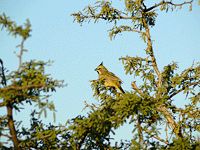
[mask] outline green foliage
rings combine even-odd
[[[31,129],[23,129],[23,132],[20,133],[16,127],[19,127],[17,123],[13,118],[12,110],[17,110],[19,113],[21,109],[25,109],[27,104],[31,105],[34,104],[38,106],[37,110],[39,117],[43,112],[46,118],[47,110],[53,111],[55,117],[55,107],[53,103],[48,100],[51,92],[55,92],[57,87],[58,88],[63,86],[63,81],[53,79],[50,75],[45,72],[45,68],[50,65],[50,62],[46,62],[33,60],[22,63],[22,56],[25,50],[23,46],[24,43],[27,38],[30,37],[31,27],[30,23],[28,19],[24,26],[17,26],[15,22],[10,20],[5,14],[0,15],[0,25],[2,25],[2,29],[6,28],[9,33],[14,36],[20,36],[22,39],[22,43],[18,46],[20,47],[20,51],[18,56],[19,60],[19,68],[10,72],[4,67],[3,60],[0,59],[0,77],[1,81],[0,86],[0,107],[5,107],[7,110],[7,114],[0,116],[0,127],[1,131],[0,133],[0,137],[8,140],[8,145],[12,141],[15,149],[19,149],[20,146],[25,147],[29,147],[29,145],[37,144],[33,147],[43,147],[54,149],[50,146],[53,142],[55,145],[58,131],[54,128],[48,125],[49,129],[44,129],[44,125],[40,122],[38,120],[34,122],[35,118],[32,119]],[[44,137],[48,138],[48,140],[43,139],[43,141],[39,141]],[[0,146],[4,147],[2,140]],[[21,136],[23,140],[18,141]],[[37,123],[38,128],[34,128]],[[56,131],[50,131],[54,129]],[[6,131],[9,130],[9,133]],[[31,131],[34,130],[35,132]]]
[[[57,87],[61,87],[62,85],[62,81],[54,80],[47,74],[45,74],[45,69],[44,67],[49,64],[42,61],[33,61],[35,60],[21,64],[20,70],[14,71],[9,74],[6,76],[7,82],[8,85],[5,87],[0,89],[1,93],[0,94],[0,99],[3,99],[3,105],[7,105],[8,103],[12,103],[14,107],[14,108],[18,110],[23,108],[16,106],[23,103],[24,102],[29,103],[36,102],[42,112],[43,108],[47,107],[51,110],[55,110],[54,105],[47,102],[41,102],[45,100],[47,100],[49,96],[48,93],[51,92],[56,92],[55,88]]]
[[[70,146],[68,142],[70,136],[69,134],[64,127],[60,126],[55,126],[51,124],[47,125],[43,124],[41,120],[38,119],[38,117],[35,117],[39,114],[35,111],[34,110],[31,114],[30,125],[31,126],[30,128],[26,128],[22,127],[22,128],[18,133],[19,138],[22,139],[20,143],[20,148],[25,149],[23,148],[30,149],[39,149],[43,150],[56,149],[70,149]]]
[[[24,39],[28,39],[26,38],[30,37],[31,28],[31,24],[30,24],[29,20],[26,20],[26,24],[25,22],[24,27],[22,26],[18,26],[14,21],[10,20],[11,19],[4,14],[3,14],[1,15],[0,16],[0,25],[2,26],[2,30],[4,28],[6,28],[9,33],[16,37],[18,35],[22,37]]]
[[[74,21],[82,25],[85,22],[89,22],[93,19],[95,23],[100,20],[104,20],[109,22],[114,22],[114,26],[110,30],[110,31],[109,35],[111,39],[121,32],[130,31],[136,32],[140,33],[142,38],[143,38],[144,40],[146,35],[141,32],[144,28],[143,21],[143,19],[145,19],[150,27],[152,27],[155,25],[155,21],[157,16],[157,11],[159,11],[154,8],[160,8],[161,11],[166,11],[167,13],[170,9],[172,11],[177,10],[181,8],[185,5],[189,5],[190,10],[192,7],[192,2],[194,1],[183,2],[178,4],[174,3],[171,1],[161,1],[152,6],[149,6],[145,3],[149,3],[144,0],[124,0],[125,5],[125,9],[121,8],[120,9],[112,7],[112,2],[103,0],[99,0],[92,6],[90,5],[86,7],[81,11],[72,14],[73,18],[74,16]],[[121,25],[117,26],[117,24],[123,24],[125,23],[121,21],[124,20],[131,20],[131,23],[126,25]]]
[[[75,18],[74,19],[76,22],[81,24],[86,21],[90,21],[92,18],[96,22],[100,19],[107,20],[105,21],[112,22],[116,20],[116,19],[119,20],[121,16],[121,12],[111,6],[111,2],[107,1],[97,1],[94,7],[90,6],[86,7],[83,11],[84,11],[84,13],[80,12],[72,14]],[[88,15],[85,15],[86,14]]]
[[[185,138],[183,138],[173,139],[173,143],[168,146],[170,147],[167,147],[167,150],[172,150],[176,149],[179,150],[177,149],[186,150],[190,150],[188,149],[196,150],[200,149],[200,142],[198,141],[193,140],[187,137]]]
[[[118,93],[116,89],[104,86],[102,79],[92,80],[91,85],[94,93],[93,96],[97,99],[98,104],[85,104],[89,110],[85,116],[80,115],[67,121],[65,125],[54,126],[53,124],[45,125],[42,121],[38,119],[43,112],[46,117],[47,109],[55,111],[54,103],[48,101],[50,92],[55,92],[57,87],[63,87],[63,82],[55,79],[45,72],[45,67],[49,65],[49,62],[32,60],[27,62],[21,63],[23,51],[23,43],[30,35],[30,23],[27,21],[24,26],[18,26],[4,14],[0,16],[0,24],[10,33],[15,36],[18,35],[23,38],[20,45],[19,62],[19,68],[11,72],[7,72],[3,65],[3,61],[0,58],[0,75],[1,79],[0,90],[0,107],[6,107],[8,113],[0,117],[0,136],[8,139],[9,145],[12,140],[15,149],[73,149],[77,150],[82,149],[113,150],[128,149],[132,150],[147,149],[199,149],[200,145],[196,132],[200,131],[199,121],[200,117],[199,109],[200,95],[199,91],[200,85],[200,64],[196,63],[182,72],[178,70],[178,65],[174,62],[165,66],[160,70],[158,67],[154,54],[150,31],[151,27],[155,26],[158,8],[162,11],[174,10],[185,5],[192,6],[193,1],[188,1],[177,4],[172,1],[161,1],[153,5],[148,5],[149,3],[145,0],[125,0],[124,7],[117,8],[113,7],[112,2],[100,0],[95,3],[94,6],[88,6],[82,11],[72,14],[76,22],[82,24],[87,21],[92,21],[96,22],[103,20],[109,23],[114,23],[109,35],[111,39],[121,33],[126,31],[139,33],[146,46],[146,57],[132,57],[128,56],[120,58],[124,67],[125,74],[132,76],[133,80],[131,84],[133,90],[125,93]],[[12,114],[13,109],[20,111],[24,103],[32,105],[34,103],[38,108],[32,112],[30,122],[30,128],[19,126],[14,121]],[[132,129],[133,138],[129,141],[125,141],[115,142],[112,137],[117,129],[126,123],[130,124],[133,128]],[[186,106],[180,108],[172,103],[175,101],[174,96],[184,94],[188,102]],[[6,150],[5,144],[0,141],[0,146]],[[11,134],[5,130],[9,129]],[[165,126],[165,131],[161,128]],[[125,21],[129,22],[124,25]],[[165,137],[162,133],[165,132]]]
[[[142,24],[143,24],[143,19],[144,15],[147,21],[147,22],[150,26],[154,26],[155,24],[155,19],[157,15],[154,11],[143,13],[144,6],[142,4],[142,0],[133,1],[131,0],[127,0],[125,1],[126,5],[126,9],[127,8],[125,12],[113,7],[112,8],[111,2],[107,1],[97,1],[94,6],[88,6],[81,12],[75,13],[71,15],[74,16],[74,21],[81,24],[81,25],[85,22],[89,22],[93,19],[95,23],[100,20],[105,20],[109,22],[114,22],[114,26],[110,31],[109,35],[111,39],[117,35],[119,33],[126,31],[131,31],[141,33],[142,36],[144,36],[143,32],[141,30],[145,29],[144,28]],[[117,28],[117,24],[119,21],[119,25],[122,19],[128,20],[131,19],[131,26],[125,25],[121,25]]]
[[[190,9],[192,6],[192,1],[181,2],[177,4],[172,1],[161,1],[153,5],[149,6],[147,1],[141,0],[125,0],[125,8],[114,8],[111,1],[99,1],[92,6],[91,5],[87,7],[82,11],[72,14],[76,22],[82,24],[88,21],[94,20],[95,23],[101,19],[110,23],[114,23],[113,28],[110,29],[109,37],[112,39],[119,34],[126,31],[139,33],[147,47],[145,50],[147,55],[146,57],[132,57],[128,56],[120,58],[124,66],[125,73],[134,76],[132,77],[136,80],[131,83],[133,91],[122,94],[117,93],[115,89],[104,87],[102,79],[92,81],[92,86],[94,93],[94,95],[100,103],[99,105],[86,105],[92,110],[84,120],[86,125],[89,119],[90,124],[97,121],[102,122],[106,120],[111,122],[111,127],[108,135],[127,122],[134,125],[133,132],[134,138],[127,144],[125,144],[127,149],[156,149],[171,148],[178,143],[177,140],[181,143],[185,142],[185,147],[181,147],[184,148],[193,149],[192,145],[193,141],[197,142],[197,138],[194,138],[194,133],[200,129],[198,125],[199,119],[198,107],[199,101],[199,95],[198,91],[200,83],[199,62],[193,65],[180,73],[178,69],[178,65],[174,62],[165,66],[162,70],[159,69],[153,52],[153,48],[151,39],[150,28],[155,26],[158,9],[165,11],[178,9],[185,5],[189,5]],[[184,94],[189,101],[188,105],[183,108],[173,105],[174,97],[180,94]],[[166,131],[166,137],[161,136],[162,129],[160,129],[160,126],[164,126],[166,124],[165,133]],[[97,113],[96,119],[94,120],[90,120],[92,116]],[[107,116],[102,120],[97,116]],[[168,137],[170,133],[170,137],[177,137],[172,140]],[[85,125],[85,128],[96,126]],[[126,20],[129,21],[125,26],[124,23]],[[118,147],[113,147],[109,149],[120,148]],[[76,128],[76,132],[80,133]],[[90,129],[86,138],[90,133]],[[85,143],[88,144],[86,139]],[[102,109],[103,111],[99,113]]]

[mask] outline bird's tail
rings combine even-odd
[[[120,92],[124,94],[125,93],[121,86],[119,86],[118,90],[119,88]]]

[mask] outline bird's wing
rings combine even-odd
[[[112,72],[108,72],[108,75],[111,80],[120,81],[118,82],[122,83],[122,80],[113,73]]]

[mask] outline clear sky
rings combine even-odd
[[[89,80],[97,79],[97,73],[93,70],[103,61],[106,67],[117,75],[123,80],[124,84],[122,85],[125,90],[130,90],[133,77],[125,75],[122,63],[117,59],[123,56],[144,56],[144,50],[145,46],[139,37],[136,33],[125,33],[117,36],[115,40],[111,41],[108,36],[108,31],[112,25],[101,21],[96,24],[92,23],[88,24],[86,23],[81,26],[73,21],[71,14],[84,8],[87,4],[91,4],[96,1],[80,0],[16,0],[0,0],[0,14],[4,13],[20,25],[24,23],[27,18],[31,21],[32,27],[31,38],[28,39],[24,46],[30,51],[23,56],[25,60],[35,59],[44,61],[53,60],[54,65],[47,69],[48,73],[51,73],[54,78],[65,80],[68,86],[57,90],[50,99],[55,103],[57,111],[57,119],[56,123],[65,123],[66,120],[81,114],[85,114],[87,112],[82,110],[86,100],[89,104],[98,102],[92,97],[93,93],[90,84]],[[181,71],[193,63],[193,61],[200,61],[200,8],[196,2],[191,13],[187,7],[181,10],[167,13],[163,12],[158,15],[155,27],[151,29],[155,53],[160,69],[173,61],[178,62]],[[10,36],[4,31],[0,31],[0,56],[4,61],[6,68],[10,70],[16,69],[18,65],[17,58],[13,52],[17,51],[16,46],[21,40]],[[23,119],[25,124],[28,123],[27,109],[20,113],[15,113],[17,119]],[[130,126],[126,126],[123,131],[119,131],[118,135],[123,138],[127,138],[127,131],[130,137]],[[182,103],[185,99],[179,98],[176,103]],[[50,113],[46,121],[53,121]],[[6,113],[1,108],[0,114]]]

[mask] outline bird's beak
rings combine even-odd
[[[97,71],[97,68],[94,70]]]

